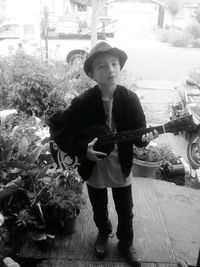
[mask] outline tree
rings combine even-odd
[[[182,5],[181,4],[180,0],[167,0],[166,3],[166,8],[168,9],[171,16],[171,27],[173,27],[173,20],[176,15],[177,15],[180,10]]]

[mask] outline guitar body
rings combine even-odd
[[[68,153],[61,150],[53,140],[51,140],[50,143],[50,151],[54,160],[58,167],[64,169],[64,170],[77,168],[82,164],[87,165],[85,164],[90,164],[90,160],[89,160],[85,157]],[[80,131],[76,134],[78,138],[84,142],[90,143],[88,142],[90,142],[95,138],[106,136],[110,134],[110,130],[108,126],[106,125],[95,125]],[[97,140],[97,143],[93,146],[94,150],[106,153],[108,156],[114,148],[114,144],[112,143],[104,145],[103,144],[99,144]]]
[[[85,141],[86,139],[88,144],[90,142],[95,138],[102,138],[105,136],[109,136],[107,135],[111,134],[109,127],[106,125],[96,125],[89,127],[85,129],[80,132],[80,136],[77,136],[84,139]],[[106,153],[108,156],[114,148],[114,144],[112,143],[104,145],[100,143],[97,141],[94,146],[94,150]]]

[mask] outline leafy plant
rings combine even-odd
[[[173,26],[173,18],[177,15],[180,10],[182,5],[180,0],[167,0],[166,3],[166,8],[168,9],[171,16],[171,26]]]
[[[43,205],[47,205],[54,206],[56,211],[56,209],[61,213],[65,214],[59,217],[72,218],[77,216],[82,208],[85,204],[85,200],[83,197],[83,182],[75,171],[65,171],[59,170],[55,171],[50,169],[47,173],[49,175],[40,180],[41,184],[40,186],[42,189],[40,193],[38,193],[37,200]]]
[[[81,66],[70,66],[63,62],[52,61],[47,64],[46,62],[25,54],[24,52],[19,52],[9,57],[0,59],[0,85],[1,107],[10,108],[14,108],[21,112],[21,111],[29,115],[34,115],[40,118],[47,118],[57,111],[66,108],[69,103],[71,102],[72,98],[91,86],[93,83],[84,73]]]
[[[176,47],[185,47],[190,44],[192,43],[193,39],[190,33],[186,32],[182,30],[173,30],[170,35],[169,40],[170,44],[171,44]]]
[[[174,154],[170,148],[168,146],[164,145],[160,145],[152,146],[150,143],[148,146],[140,148],[135,146],[134,144],[133,149],[133,157],[140,160],[145,161],[156,162],[160,162],[164,163],[166,162],[171,164],[175,164],[177,161],[178,157],[174,155]]]
[[[73,217],[79,214],[80,210],[85,203],[82,193],[82,189],[83,183],[77,173],[73,172],[69,172],[57,169],[51,156],[48,143],[48,132],[39,119],[22,114],[14,114],[3,121],[0,130],[0,211],[6,219],[3,226],[8,232],[11,239],[20,234],[21,238],[26,234],[30,234],[34,241],[38,240],[42,241],[52,239],[54,236],[47,234],[48,227],[51,223],[53,219],[52,214],[54,214],[58,221],[62,223],[64,219]],[[6,231],[2,230],[2,239]],[[54,209],[49,213],[49,207]]]
[[[186,27],[184,30],[185,32],[191,35],[194,40],[198,39],[199,37],[200,39],[200,24],[196,23],[192,23],[194,24],[190,24],[187,26]]]

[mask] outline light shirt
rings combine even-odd
[[[95,166],[91,175],[89,178],[86,182],[91,186],[96,188],[121,187],[127,186],[131,184],[131,173],[128,177],[124,178],[124,175],[121,169],[121,166],[119,162],[117,149],[117,145],[115,145],[113,150],[108,157],[101,159],[102,160],[96,162]],[[113,100],[103,100],[103,104],[107,119],[106,122],[112,133],[116,132],[116,125],[113,118],[112,113]]]

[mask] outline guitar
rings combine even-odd
[[[192,115],[188,115],[168,122],[168,123],[162,125],[145,128],[142,128],[134,130],[125,131],[117,133],[110,133],[109,128],[105,125],[95,125],[82,130],[80,134],[82,139],[88,141],[88,143],[92,141],[95,137],[98,137],[98,141],[94,144],[94,150],[103,152],[109,155],[113,149],[115,144],[127,141],[135,142],[133,141],[136,140],[141,139],[142,135],[151,132],[156,129],[159,134],[168,133],[166,132],[176,133],[182,131],[194,131],[196,127],[195,123],[193,122]],[[68,153],[64,152],[57,146],[55,142],[51,140],[50,143],[50,150],[53,158],[58,168],[61,168],[65,170],[75,169],[77,168],[86,161],[90,161],[86,157],[82,158],[76,155],[72,155]]]

